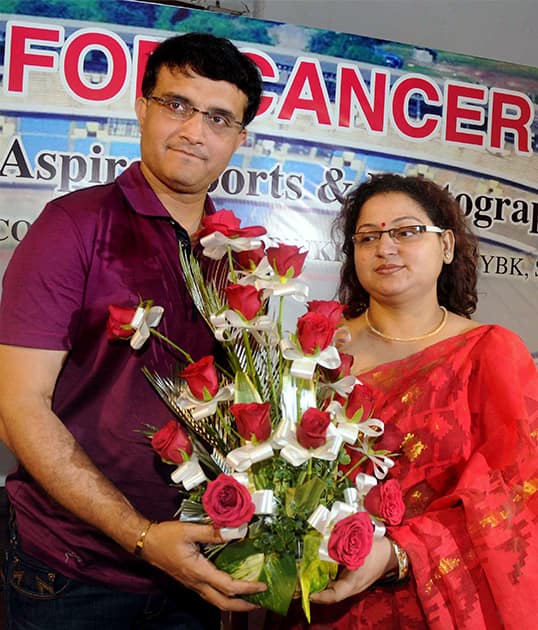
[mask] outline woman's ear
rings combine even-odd
[[[454,255],[455,238],[452,230],[448,229],[443,232],[441,236],[441,240],[443,255],[443,261],[447,264],[451,263],[453,259]]]

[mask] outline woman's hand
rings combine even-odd
[[[389,571],[397,567],[397,559],[388,537],[374,539],[371,551],[360,568],[354,571],[344,570],[339,574],[338,579],[330,583],[325,590],[311,595],[311,602],[318,604],[333,604],[365,590]]]

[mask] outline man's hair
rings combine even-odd
[[[172,71],[192,72],[200,76],[217,81],[224,81],[233,84],[247,96],[247,103],[242,122],[245,126],[251,122],[257,113],[263,88],[261,77],[256,64],[248,57],[240,52],[232,42],[227,39],[204,33],[189,33],[183,35],[171,37],[160,43],[149,56],[142,82],[142,93],[146,98],[151,96],[156,84],[159,71],[163,66]]]
[[[437,282],[437,291],[439,303],[451,311],[465,317],[470,317],[476,308],[477,298],[478,240],[466,222],[462,211],[458,203],[447,190],[428,179],[416,176],[405,176],[389,173],[383,173],[370,176],[369,180],[362,183],[348,193],[333,227],[333,237],[341,243],[343,262],[340,273],[339,300],[346,305],[345,317],[350,318],[358,316],[368,308],[369,296],[358,279],[355,268],[353,235],[364,204],[375,195],[390,193],[402,193],[415,201],[426,213],[435,226],[452,230],[455,240],[454,256],[451,264],[444,264]]]

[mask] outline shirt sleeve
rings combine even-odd
[[[81,233],[75,221],[59,201],[51,201],[44,209],[14,252],[3,278],[2,299],[0,305],[0,343],[12,345],[54,350],[70,350],[82,306],[89,260]]]

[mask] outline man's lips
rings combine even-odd
[[[202,153],[187,147],[181,146],[169,146],[169,149],[175,152],[180,153],[189,157],[204,160],[207,158]]]

